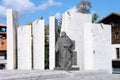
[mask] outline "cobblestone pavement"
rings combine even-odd
[[[98,71],[58,71],[54,70],[56,71],[52,70],[54,71],[46,70],[43,71],[39,70],[1,70],[0,73],[0,80],[120,80],[120,74],[109,74],[105,71],[100,71],[102,70]]]

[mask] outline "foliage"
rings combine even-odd
[[[32,22],[28,22],[30,23],[27,23],[27,25],[31,25],[32,27]]]
[[[97,20],[99,16],[97,13],[94,13],[92,16],[92,21],[94,24]]]
[[[81,0],[79,4],[78,4],[76,8],[77,8],[77,12],[84,13],[88,13],[86,14],[90,13],[90,9],[91,7],[92,9],[91,4],[88,0]]]
[[[61,30],[61,26],[58,26],[58,32],[60,35]]]
[[[58,24],[58,29],[57,27],[58,37],[60,36],[60,35],[62,22],[62,15],[58,20],[57,18]]]
[[[48,37],[49,33],[49,25],[47,25],[49,24],[45,25],[45,69],[49,69],[49,41]]]
[[[45,46],[45,69],[49,69],[49,43],[46,43]]]
[[[49,24],[45,25],[45,35],[49,35],[49,25],[47,25]]]
[[[44,19],[42,15],[40,18],[40,20],[43,20]]]
[[[62,24],[62,16],[60,16],[58,20],[57,18],[58,24],[58,26],[61,26]]]

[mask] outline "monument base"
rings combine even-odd
[[[67,68],[59,67],[55,67],[54,70],[79,70],[79,68],[77,67],[65,67]]]

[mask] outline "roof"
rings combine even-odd
[[[2,37],[2,46],[0,46],[0,51],[4,51],[7,50],[7,42],[5,38],[3,39]]]
[[[2,26],[6,27],[6,25],[1,23],[0,22],[0,26]]]
[[[99,21],[101,23],[103,23],[107,21],[116,21],[116,19],[119,19],[120,21],[120,13],[116,13],[114,12],[110,14],[104,18]]]

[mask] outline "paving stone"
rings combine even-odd
[[[40,70],[1,70],[0,73],[0,80],[120,80],[120,74],[109,74],[105,71],[64,71],[48,70],[42,70],[44,71]]]

